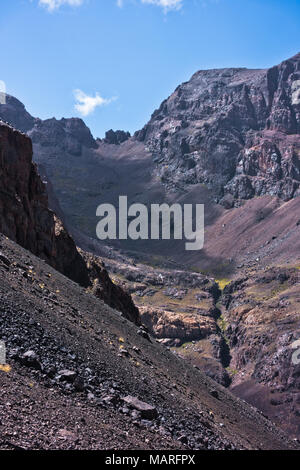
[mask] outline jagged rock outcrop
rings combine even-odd
[[[120,130],[114,131],[111,129],[105,133],[105,137],[104,142],[108,144],[112,144],[119,145],[124,142],[128,140],[131,136],[129,132],[127,132]]]
[[[97,145],[89,129],[80,118],[65,119],[57,120],[53,118],[44,121],[36,119],[34,127],[28,133],[31,138],[33,143],[37,143],[42,147],[50,147],[54,145],[57,149],[58,152],[66,152],[76,157],[81,155],[83,146],[87,148],[96,148]]]
[[[88,273],[91,284],[90,290],[94,295],[102,300],[111,307],[123,313],[126,318],[128,318],[135,323],[139,325],[141,324],[141,320],[138,308],[135,305],[130,295],[127,290],[114,283],[107,271],[105,265],[101,260],[101,259],[89,253],[79,250],[79,251],[85,262],[88,270]]]
[[[0,118],[8,123],[16,129],[24,133],[28,133],[34,143],[37,142],[43,147],[48,147],[52,145],[56,146],[58,150],[68,152],[75,156],[81,155],[82,146],[89,148],[96,148],[97,145],[89,129],[81,119],[75,118],[57,120],[55,118],[44,120],[32,117],[25,108],[24,104],[14,97],[6,94],[6,103],[1,105]]]
[[[120,310],[130,320],[139,323],[139,312],[132,302],[131,297],[120,288],[114,285],[103,265],[95,259],[92,266],[88,265],[82,255],[78,251],[72,238],[58,217],[48,207],[48,200],[46,188],[39,175],[36,166],[32,161],[32,144],[30,138],[0,121],[0,232],[41,258],[62,273],[74,281],[85,287],[91,287],[95,280],[99,286],[96,295],[112,307]]]
[[[50,261],[54,259],[55,255],[54,217],[49,210],[47,206],[47,195],[45,189],[37,173],[36,166],[32,164],[32,149],[31,142],[29,138],[10,127],[0,123],[1,167],[1,209],[0,230],[6,235],[39,256],[44,257]]]
[[[90,284],[90,279],[88,270],[83,258],[79,253],[77,249],[74,241],[58,217],[54,215],[55,227],[55,253],[54,266],[61,272],[71,279],[83,286],[87,288]]]

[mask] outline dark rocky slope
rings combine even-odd
[[[84,289],[59,273],[43,261],[1,235],[0,240],[0,337],[7,345],[7,366],[0,369],[1,402],[0,407],[0,449],[233,449],[296,449],[298,444],[288,441],[285,435],[253,408],[211,380],[148,336],[144,329],[139,328]],[[145,403],[141,406],[132,399],[123,400],[129,395]]]

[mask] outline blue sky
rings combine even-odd
[[[189,79],[193,73],[200,69],[239,66],[259,68],[272,66],[300,51],[300,0],[67,0],[9,0],[1,3],[0,29],[1,49],[0,79],[6,83],[7,92],[19,98],[26,106],[30,113],[41,118],[78,116],[83,118],[96,137],[102,137],[107,129],[122,129],[134,132],[145,124],[154,110],[180,83]]]

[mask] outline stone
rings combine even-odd
[[[79,376],[77,376],[74,382],[74,387],[77,392],[83,392],[85,388],[85,384],[83,378]]]
[[[119,397],[116,395],[107,395],[109,396],[105,396],[102,400],[103,403],[110,405],[117,405],[119,401]]]
[[[139,400],[138,398],[131,396],[127,396],[122,399],[124,403],[125,403],[132,408],[137,411],[141,413],[141,417],[144,419],[148,419],[150,420],[154,419],[158,417],[158,413],[156,408],[155,407],[144,402]]]
[[[30,351],[25,352],[22,357],[22,360],[23,364],[29,367],[39,370],[41,369],[41,365],[37,355],[34,351],[30,350]]]
[[[64,369],[66,370],[62,370],[58,371],[58,380],[62,382],[74,383],[76,378],[77,378],[77,374],[75,371]]]
[[[210,394],[215,398],[219,398],[219,394],[217,390],[211,390]]]
[[[121,355],[125,357],[128,357],[129,356],[129,352],[125,349],[121,349],[120,352]]]

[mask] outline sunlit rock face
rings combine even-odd
[[[287,199],[299,195],[300,173],[299,153],[300,149],[300,53],[294,57],[268,70],[228,69],[198,71],[188,82],[181,84],[172,95],[154,112],[150,121],[143,129],[135,134],[136,138],[144,142],[153,154],[157,164],[157,172],[169,187],[186,187],[201,182],[211,187],[220,201],[225,194],[231,194],[234,200],[251,198],[255,195],[271,194]]]

